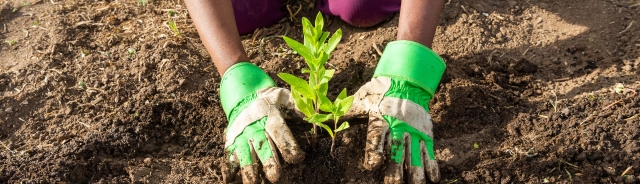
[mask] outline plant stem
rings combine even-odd
[[[330,150],[330,155],[333,157],[331,158],[335,158],[335,156],[333,150],[335,143],[335,139],[337,136],[337,132],[334,132],[334,136],[332,138],[332,142]],[[338,116],[334,116],[334,130],[338,129],[337,128],[338,120],[339,119]]]
[[[317,125],[315,124],[313,124],[312,145],[312,148],[315,148],[317,141]],[[319,98],[317,93],[316,91],[314,102],[314,108],[316,113],[319,113],[319,102],[318,104]],[[315,82],[317,86],[317,77],[316,78],[316,80]],[[314,75],[314,73],[310,73],[310,75]],[[316,75],[317,76],[317,70],[316,72],[315,71]]]

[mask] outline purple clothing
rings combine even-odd
[[[282,0],[232,0],[232,5],[234,10],[234,14],[238,30],[240,35],[244,35],[253,32],[255,29],[272,25],[278,22],[285,15],[283,10],[282,12],[283,4]]]
[[[371,27],[383,21],[393,14],[399,11],[401,0],[317,0],[317,8],[324,14],[337,16],[350,25],[360,27]]]
[[[317,0],[317,7],[323,14],[336,16],[339,17],[348,24],[359,27],[368,27],[373,26],[383,21],[391,15],[399,11],[401,0]],[[282,0],[232,0],[235,18],[239,33],[242,35],[253,32],[255,29],[272,25],[276,23],[285,16],[285,11]]]

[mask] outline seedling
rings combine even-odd
[[[614,89],[615,93],[620,94],[622,94],[624,90],[625,89],[623,84],[621,83],[617,83]]]
[[[132,58],[132,57],[136,52],[136,50],[132,48],[128,48],[127,53],[127,58]]]
[[[89,51],[87,50],[82,50],[81,53],[81,57],[85,58],[84,57],[88,55],[89,55]]]
[[[325,65],[329,59],[330,54],[336,47],[342,36],[342,32],[339,28],[329,39],[330,32],[323,32],[324,22],[322,14],[319,12],[316,17],[314,26],[306,17],[302,19],[304,41],[301,43],[286,36],[282,36],[287,45],[303,57],[308,67],[302,69],[302,73],[309,74],[307,81],[293,75],[285,73],[279,73],[278,76],[290,85],[293,98],[298,109],[307,117],[303,118],[314,126],[311,130],[312,138],[312,145],[315,145],[317,132],[316,126],[320,126],[328,132],[332,139],[331,153],[333,156],[333,146],[335,142],[335,133],[349,128],[348,122],[344,122],[338,127],[339,118],[345,114],[351,107],[353,100],[353,96],[347,96],[344,88],[333,103],[326,97],[328,89],[328,83],[335,73],[334,69],[326,69]],[[334,120],[334,129],[323,123],[329,120]]]
[[[86,86],[85,82],[81,81],[78,83],[78,86],[81,88],[85,88]]]
[[[36,27],[40,25],[39,21],[35,21],[33,24],[34,27]]]
[[[173,10],[169,10],[169,13],[170,17],[174,17],[176,14],[177,13]]]
[[[11,46],[18,42],[17,40],[5,40],[5,44],[6,43],[10,46]]]
[[[22,7],[30,6],[31,4],[28,2],[23,2]]]
[[[181,34],[176,25],[174,21],[173,21],[170,17],[167,21],[169,27],[171,31],[175,36],[180,37],[181,35]]]

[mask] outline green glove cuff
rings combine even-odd
[[[230,123],[232,123],[231,117],[232,111],[236,111],[241,112],[242,109],[233,109],[238,106],[243,99],[255,93],[259,90],[275,86],[275,82],[261,69],[252,63],[246,62],[240,62],[230,67],[225,73],[221,81],[220,88],[220,98],[223,109]]]
[[[404,40],[399,40],[388,43],[374,73],[373,77],[383,76],[399,80],[405,80],[411,82],[433,95],[439,84],[446,67],[446,65],[442,58],[433,51],[420,43]]]

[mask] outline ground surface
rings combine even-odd
[[[11,0],[0,2],[0,116],[0,183],[24,182],[115,183],[125,182],[218,183],[222,181],[220,165],[224,160],[223,132],[227,123],[219,102],[218,90],[220,78],[200,41],[181,1],[153,1],[144,6],[133,1],[83,1],[59,0],[27,2]],[[583,0],[471,1],[451,0],[445,5],[433,49],[443,56],[448,65],[438,92],[430,104],[434,119],[435,145],[444,183],[571,183],[636,183],[640,181],[640,95],[635,95],[640,84],[640,9],[638,0]],[[289,124],[308,154],[303,164],[286,165],[282,178],[283,183],[375,183],[381,181],[382,171],[365,171],[362,165],[366,121],[352,121],[353,127],[338,137],[337,159],[328,156],[330,138],[324,133],[318,149],[311,150],[302,134],[311,127],[307,123],[293,121]],[[395,39],[397,15],[372,29],[353,28],[332,17],[329,30],[344,29],[344,38],[330,61],[338,70],[329,93],[334,96],[345,86],[351,95],[370,78],[385,44]],[[253,62],[264,69],[284,88],[284,83],[275,76],[278,72],[299,73],[303,65],[301,58],[291,53],[278,35],[287,35],[300,40],[300,17],[315,15],[315,10],[304,2],[292,1],[287,3],[294,13],[300,6],[301,11],[291,19],[286,17],[278,24],[243,37],[243,42]],[[175,20],[181,36],[175,36],[166,24],[168,19]],[[617,82],[625,85],[625,92],[619,94],[612,92]],[[176,11],[175,17],[169,15],[169,9]],[[136,53],[127,53],[131,47]]]

